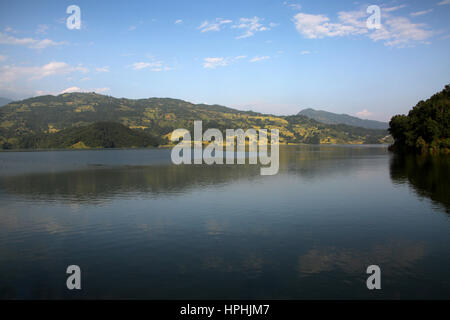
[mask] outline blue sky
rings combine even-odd
[[[296,113],[303,108],[309,107],[385,121],[395,114],[405,113],[421,99],[426,99],[450,82],[450,0],[410,1],[376,1],[364,2],[331,0],[327,1],[210,0],[196,1],[16,1],[0,2],[0,96],[16,99],[39,95],[75,91],[93,91],[114,96],[131,98],[164,97],[178,98],[197,103],[221,104],[239,109],[284,115]],[[66,7],[75,4],[81,8],[81,29],[68,30]],[[366,23],[370,15],[366,11],[369,4],[381,7],[381,29],[368,29]]]

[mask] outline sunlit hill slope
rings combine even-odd
[[[100,122],[114,122],[119,123],[129,128],[164,140],[174,129],[183,128],[192,130],[194,120],[203,120],[203,131],[208,128],[229,129],[241,129],[256,128],[271,129],[276,128],[280,130],[280,142],[285,143],[343,144],[390,143],[387,131],[383,130],[368,129],[340,124],[333,125],[320,123],[305,116],[300,115],[290,116],[276,116],[257,113],[250,111],[241,111],[218,105],[193,104],[182,100],[163,98],[135,99],[118,98],[92,93],[69,93],[56,96],[49,95],[36,97],[10,103],[0,109],[0,146],[11,148],[24,147],[23,140],[38,135],[56,135],[64,129],[84,126]]]

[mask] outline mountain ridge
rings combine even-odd
[[[344,124],[348,125],[357,126],[369,129],[377,129],[384,130],[388,129],[389,125],[387,122],[382,122],[374,120],[363,119],[345,114],[340,114],[326,111],[322,110],[318,110],[311,108],[307,108],[300,111],[297,115],[303,115],[320,122],[328,124]]]
[[[0,109],[0,145],[6,142],[10,145],[16,145],[24,136],[54,133],[69,128],[90,125],[97,122],[116,122],[132,129],[140,129],[153,136],[168,140],[172,131],[179,128],[193,129],[193,121],[202,120],[204,130],[211,128],[217,128],[222,131],[231,128],[280,129],[280,143],[316,143],[339,144],[390,143],[386,139],[389,133],[385,130],[375,130],[342,125],[327,125],[301,115],[289,116],[277,116],[248,111],[242,111],[219,105],[195,104],[178,99],[164,98],[130,99],[113,97],[94,93],[66,93],[55,96],[49,95],[35,97],[13,102]]]

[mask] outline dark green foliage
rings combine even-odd
[[[420,153],[449,153],[450,129],[450,85],[447,85],[444,90],[434,95],[429,99],[425,101],[421,101],[411,110],[407,116],[403,115],[396,115],[391,119],[389,131],[395,140],[392,150],[399,150],[403,151],[408,150]]]
[[[12,144],[8,143],[9,142],[4,142],[2,145],[2,149],[4,150],[8,150],[13,148]]]
[[[36,135],[29,135],[22,138],[18,145],[19,148],[49,149],[58,148],[68,148],[80,142],[86,146],[92,148],[121,148],[158,146],[161,142],[161,140],[145,133],[141,130],[133,130],[121,124],[109,122],[100,122],[91,125],[66,129],[56,133]]]

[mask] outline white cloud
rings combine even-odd
[[[0,67],[0,82],[10,82],[14,81],[18,79],[24,78],[28,80],[39,80],[43,78],[55,75],[60,75],[69,74],[75,72],[80,72],[85,73],[89,71],[88,69],[82,66],[71,66],[64,62],[51,62],[42,66],[32,67],[27,67],[17,66],[13,65]]]
[[[306,38],[313,39],[328,37],[343,36],[354,34],[360,34],[365,33],[368,31],[362,27],[360,19],[366,14],[355,11],[353,12],[340,12],[338,15],[341,22],[337,23],[331,23],[328,17],[320,14],[316,15],[312,14],[300,13],[294,16],[294,22],[299,33],[303,34]]]
[[[388,18],[382,26],[381,28],[375,31],[368,36],[375,41],[384,41],[385,46],[403,47],[418,42],[424,43],[427,39],[431,37],[433,33],[426,29],[426,24],[416,24],[412,23],[409,19],[402,17],[395,17],[391,18]]]
[[[396,11],[405,7],[407,6],[405,5],[401,5],[397,6],[391,7],[382,8],[382,11],[387,12],[391,12]]]
[[[433,35],[432,31],[427,30],[427,25],[412,23],[408,18],[395,16],[388,13],[384,14],[380,29],[369,32],[366,25],[367,14],[362,10],[360,11],[338,12],[338,22],[331,22],[327,16],[319,14],[319,15],[300,13],[294,16],[294,22],[298,32],[307,38],[312,39],[331,37],[357,35],[365,35],[374,41],[383,41],[386,46],[401,47],[413,45],[416,43],[425,43],[427,39]],[[391,7],[387,10],[394,11]]]
[[[203,32],[216,31],[216,32],[221,30],[224,26],[230,23],[232,23],[232,20],[224,19],[220,18],[216,18],[214,22],[212,22],[204,21],[198,28],[203,34]]]
[[[301,10],[302,7],[301,4],[295,3],[290,3],[286,1],[284,1],[283,4],[284,5],[298,11]]]
[[[266,27],[261,23],[262,19],[259,19],[261,18],[254,16],[256,17],[250,18],[241,18],[237,24],[232,26],[232,28],[237,29],[241,29],[245,30],[243,34],[237,37],[237,39],[247,38],[252,36],[257,32],[265,31],[270,30],[270,27]],[[271,23],[274,27],[276,24]]]
[[[359,10],[354,11],[344,11],[338,12],[338,16],[339,22],[343,24],[344,25],[348,25],[353,27],[355,29],[351,29],[357,34],[360,34],[367,33],[367,18],[368,16],[366,12],[361,10]]]
[[[311,52],[307,50],[304,50],[299,53],[302,55],[306,55],[311,54]]]
[[[240,18],[238,22],[230,27],[233,29],[240,29],[244,31],[244,33],[235,38],[240,39],[250,37],[254,35],[257,32],[269,30],[274,27],[279,25],[276,23],[269,23],[269,26],[265,26],[261,23],[263,19],[256,17],[250,18]],[[217,32],[222,30],[227,25],[234,21],[228,19],[216,18],[213,22],[205,21],[197,28],[202,32],[216,31]]]
[[[433,9],[429,9],[427,10],[426,10],[415,12],[410,13],[411,16],[416,17],[414,16],[419,16],[427,14],[433,11]]]
[[[129,27],[128,30],[128,31],[132,31],[136,30],[137,27],[134,25],[133,25]]]
[[[162,65],[157,63],[141,62],[136,62],[134,63],[133,64],[133,69],[135,70],[139,70],[144,69],[150,67],[158,66]]]
[[[174,22],[175,24],[179,24],[183,23],[183,20],[181,19],[179,19]]]
[[[61,94],[68,93],[76,92],[80,92],[82,90],[78,87],[74,86],[75,87],[70,87],[65,89],[60,92]]]
[[[38,34],[46,34],[46,33],[49,28],[49,26],[44,24],[39,24],[41,25],[38,25],[36,32]]]
[[[0,32],[0,44],[13,45],[22,45],[35,49],[43,49],[47,47],[54,46],[62,45],[66,43],[64,42],[56,42],[52,40],[48,39],[42,39],[42,40],[31,38],[18,38],[8,34]]]
[[[256,62],[270,59],[270,57],[268,56],[256,56],[249,61],[253,63]]]
[[[444,0],[438,3],[436,4],[441,5],[445,5],[450,4],[450,0]]]
[[[5,28],[4,31],[4,32],[9,33],[18,33],[18,31],[9,26]]]
[[[203,67],[209,69],[214,69],[218,67],[223,67],[228,65],[238,60],[244,59],[248,56],[242,55],[234,57],[226,57],[228,58],[222,57],[212,57],[204,58]]]
[[[39,96],[49,94],[45,91],[41,90],[36,90],[35,93],[35,95]]]
[[[374,114],[370,112],[366,109],[364,109],[361,111],[356,113],[356,116],[361,117],[368,117]]]
[[[206,68],[214,69],[219,66],[224,66],[228,65],[227,59],[222,57],[211,57],[209,58],[205,58],[204,60],[203,67]]]
[[[105,66],[103,67],[99,67],[95,69],[97,72],[108,72],[110,71],[109,66]]]
[[[105,88],[87,89],[82,89],[76,86],[75,86],[64,89],[59,94],[69,93],[78,92],[91,92],[102,93],[110,91],[110,88],[105,87]]]
[[[154,61],[150,62],[136,62],[132,64],[133,71],[134,70],[139,70],[148,69],[155,72],[166,71],[172,70],[172,68],[165,66],[164,65],[163,61]]]

